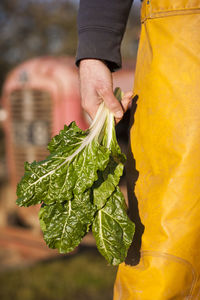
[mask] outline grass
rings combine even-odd
[[[36,264],[36,265],[16,270],[11,270],[1,273],[0,274],[0,299],[3,300],[71,300],[112,300],[113,286],[117,269],[116,267],[108,266],[104,258],[100,256],[95,248],[81,248],[77,254],[70,256],[61,256],[57,259]]]

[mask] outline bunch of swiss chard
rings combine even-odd
[[[126,213],[126,206],[124,197],[118,186],[126,158],[122,153],[116,139],[114,115],[102,103],[89,129],[83,132],[73,121],[69,126],[64,126],[64,129],[49,142],[48,149],[50,154],[45,160],[31,163],[25,162],[25,173],[17,187],[17,205],[27,207],[31,205],[41,204],[39,218],[45,241],[50,248],[57,248],[60,253],[66,253],[71,251],[80,243],[82,239],[91,228],[99,251],[111,265],[117,265],[125,260],[126,255],[134,234],[134,225],[128,217]],[[119,88],[116,93],[117,98],[121,98],[121,92]]]

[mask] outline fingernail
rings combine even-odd
[[[122,118],[123,114],[121,111],[117,111],[115,114],[115,117],[118,118]]]

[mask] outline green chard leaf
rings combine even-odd
[[[114,160],[112,156],[110,156],[110,160],[106,168],[103,172],[99,172],[98,176],[98,180],[93,184],[93,193],[94,203],[97,207],[99,209],[103,207],[107,201],[107,200],[111,195],[119,183],[121,177],[123,173],[123,169],[124,167],[122,163],[118,163]]]
[[[71,154],[78,148],[84,139],[88,134],[88,131],[83,131],[77,126],[75,122],[71,122],[69,126],[65,125],[63,130],[60,130],[60,133],[52,138],[52,139],[48,145],[48,149],[51,153],[55,153],[59,151],[67,150],[68,153]]]
[[[49,204],[56,202],[61,202],[68,200],[72,200],[73,194],[77,195],[84,192],[87,189],[91,187],[94,182],[98,179],[97,170],[104,170],[109,160],[110,150],[99,144],[98,140],[94,139],[90,140],[90,135],[82,135],[82,132],[75,130],[77,135],[75,140],[77,141],[78,137],[83,136],[82,142],[77,149],[77,142],[73,154],[72,151],[71,143],[69,148],[67,143],[65,147],[63,143],[63,138],[71,128],[66,126],[59,136],[55,137],[54,140],[59,140],[58,147],[58,151],[56,154],[56,143],[51,141],[49,148],[54,151],[46,160],[38,162],[29,163],[25,163],[25,174],[17,188],[17,197],[18,195],[17,204],[20,206],[28,206],[42,203]]]
[[[66,203],[61,204],[59,203],[51,205],[45,205],[41,207],[39,214],[40,224],[44,235],[44,239],[47,244],[50,248],[57,248],[60,253],[67,253],[71,251],[78,246],[82,239],[88,231],[91,224],[93,220],[95,209],[91,202],[91,198],[89,190],[88,191],[78,197],[75,197],[71,202],[71,200]]]
[[[126,208],[124,196],[117,187],[116,190],[111,196],[104,207],[98,211],[96,215],[93,223],[92,228],[93,233],[96,240],[97,247],[100,253],[106,258],[109,263],[113,265],[117,265],[125,260],[129,246],[131,245],[134,232],[134,224],[128,217],[126,213]]]
[[[17,187],[17,194],[18,198],[16,202],[18,206],[28,206],[42,203],[39,215],[40,223],[44,236],[45,241],[50,248],[56,248],[62,253],[66,253],[72,251],[80,242],[91,226],[99,251],[107,260],[111,264],[116,265],[124,261],[134,233],[134,225],[129,219],[126,213],[126,207],[123,195],[120,191],[118,185],[121,177],[123,173],[123,169],[126,158],[124,154],[122,154],[116,138],[114,117],[102,102],[89,129],[83,132],[73,121],[69,126],[65,125],[63,130],[50,141],[48,148],[50,154],[44,161],[29,163],[25,162],[25,173]],[[117,89],[117,97],[119,101],[122,94],[121,90]]]
[[[109,162],[106,168],[101,172],[99,172],[98,180],[94,183],[93,187],[94,199],[94,203],[98,209],[102,208],[115,189],[115,188],[119,183],[120,179],[123,174],[124,164],[126,162],[126,158],[124,154],[122,154],[116,138],[115,125],[114,116],[110,113],[106,120],[106,130],[102,140],[102,144],[111,151],[110,158]]]

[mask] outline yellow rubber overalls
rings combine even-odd
[[[120,264],[114,288],[114,300],[185,300],[191,299],[200,300],[200,0],[144,0],[142,4],[142,24],[135,79],[134,93],[138,98],[134,124],[131,129],[131,149],[136,162],[135,166],[139,174],[135,188],[140,218],[144,228],[141,240],[140,259],[137,265]]]

